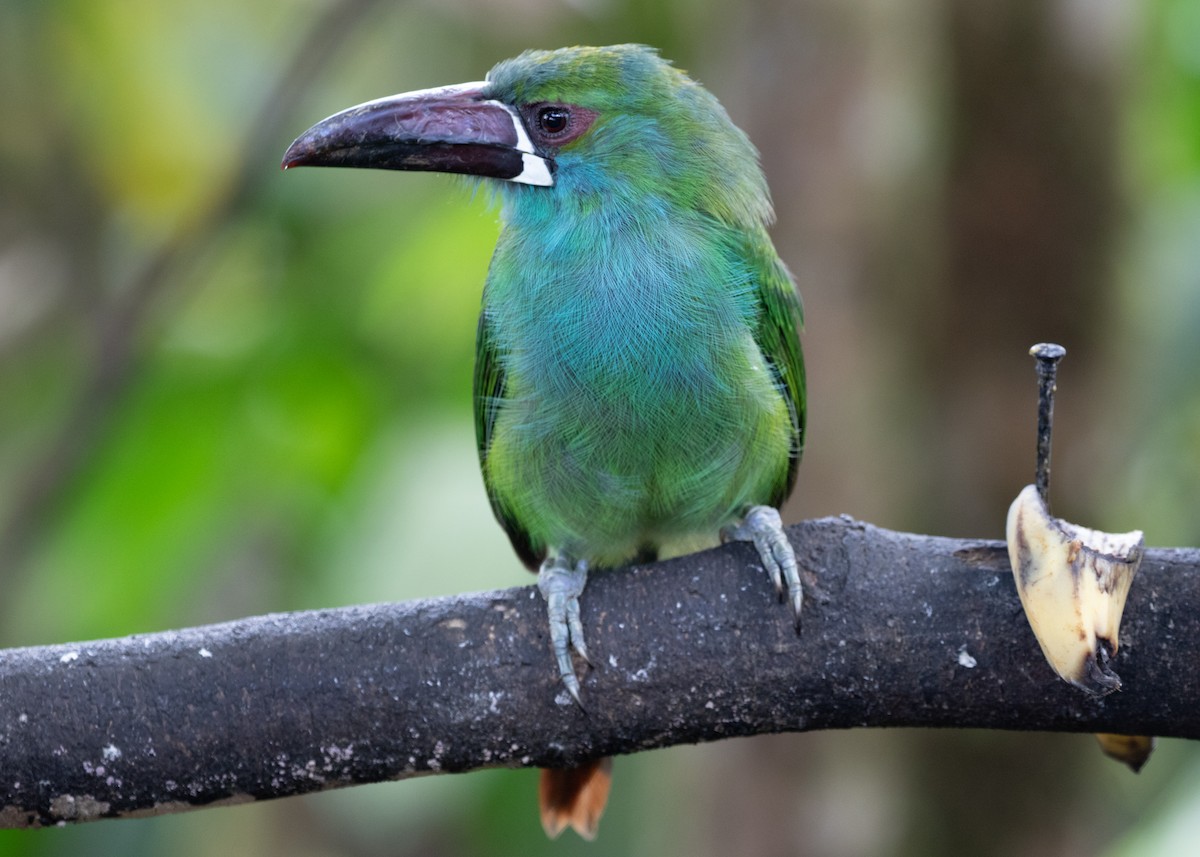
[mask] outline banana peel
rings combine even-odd
[[[1007,542],[1018,593],[1027,617],[1049,664],[1063,679],[1093,695],[1103,696],[1120,689],[1122,682],[1109,663],[1117,651],[1119,626],[1126,599],[1144,552],[1144,534],[1140,531],[1116,534],[1090,530],[1053,517],[1034,485],[1025,486],[1009,509],[1007,524]]]

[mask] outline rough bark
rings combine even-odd
[[[1199,737],[1200,550],[1150,549],[1132,589],[1115,664],[1126,689],[1096,700],[1058,680],[1044,661],[1020,608],[1003,544],[896,533],[846,518],[801,523],[789,531],[803,564],[818,573],[821,597],[809,600],[800,637],[746,545],[738,544],[677,560],[594,574],[582,602],[593,666],[583,677],[586,712],[569,700],[554,674],[541,599],[533,586],[450,598],[258,617],[210,626],[77,644],[9,650],[0,654],[0,824],[15,827],[164,812],[297,794],[337,786],[495,766],[561,766],[592,757],[756,733],[881,726],[940,726]]]

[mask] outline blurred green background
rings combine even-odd
[[[745,0],[460,0],[373,2],[3,0],[0,10],[0,644],[33,645],[156,630],[264,613],[530,584],[490,516],[476,466],[469,397],[476,309],[498,223],[485,195],[448,176],[277,169],[285,145],[313,121],[353,103],[397,91],[480,78],[493,63],[525,48],[637,40],[655,45],[711,88],[760,147],[779,215],[774,239],[801,283],[806,309],[812,433],[788,520],[846,512],[884,526],[948,535],[1001,537],[1006,505],[1032,474],[1035,384],[1029,344],[1063,342],[1053,489],[1056,513],[1104,529],[1144,528],[1150,545],[1200,544],[1200,8],[1193,0],[991,0]],[[596,845],[544,841],[534,810],[535,774],[503,771],[387,784],[252,806],[53,830],[0,833],[0,854],[227,855],[693,854],[702,855],[1181,854],[1200,836],[1200,759],[1186,742],[1165,741],[1140,777],[1100,758],[1088,736],[902,730],[762,737],[619,759],[613,800]]]

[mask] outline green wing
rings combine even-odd
[[[804,363],[797,330],[803,324],[803,311],[799,295],[791,275],[775,252],[768,238],[763,234],[754,244],[751,259],[756,269],[762,272],[758,285],[759,315],[754,337],[759,349],[770,365],[789,405],[794,431],[794,442],[785,477],[780,483],[776,495],[770,499],[773,506],[781,506],[794,488],[798,466],[803,449],[806,419],[806,388]]]
[[[486,464],[496,418],[505,403],[505,375],[496,343],[490,331],[486,311],[481,313],[477,333],[473,399],[478,456],[486,490],[493,513],[507,534],[518,557],[529,569],[536,569],[544,558],[545,550],[535,550],[529,534],[500,502],[491,483]]]

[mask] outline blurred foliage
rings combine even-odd
[[[1200,407],[1200,386],[1196,369],[1200,364],[1200,159],[1200,5],[1183,0],[1159,0],[1147,14],[1138,58],[1137,97],[1131,98],[1127,131],[1128,174],[1138,195],[1121,276],[1122,309],[1131,321],[1132,333],[1122,354],[1130,375],[1124,381],[1134,393],[1127,432],[1130,455],[1127,472],[1134,490],[1117,505],[1123,515],[1145,514],[1147,535],[1152,543],[1200,545]]]
[[[950,5],[924,0],[897,12],[879,1],[717,4],[711,0],[598,0],[411,3],[230,0],[164,5],[141,0],[0,3],[0,576],[0,642],[19,646],[118,635],[272,612],[529,583],[491,517],[477,472],[469,403],[476,307],[498,224],[486,194],[445,176],[278,170],[278,158],[294,134],[338,108],[389,92],[477,78],[496,61],[524,48],[634,40],[655,44],[711,87],[761,146],[780,214],[777,243],[802,280],[810,326],[805,335],[814,401],[809,451],[792,517],[845,511],[897,526],[989,493],[966,477],[939,500],[915,487],[947,441],[921,437],[921,413],[936,413],[946,383],[911,359],[931,325],[972,331],[973,316],[947,316],[956,283],[945,281],[948,161],[970,135],[953,124]],[[1195,754],[1169,741],[1138,779],[1099,759],[1088,738],[880,733],[765,738],[621,759],[600,846],[614,854],[954,853],[978,838],[1013,843],[1012,820],[1026,813],[1045,853],[1174,854],[1197,822]],[[1056,454],[1067,475],[1093,468],[1083,508],[1111,530],[1141,525],[1152,543],[1200,544],[1200,10],[1193,0],[1153,0],[1130,12],[1059,0],[1054,24],[1063,52],[1082,51],[1109,87],[1121,217],[1101,255],[1115,257],[1115,274],[1093,285],[1115,309],[1090,356],[1096,429]],[[574,854],[589,848],[573,838],[546,843],[535,820],[533,773],[501,771],[367,787],[261,805],[58,830],[0,833],[0,854],[347,855]],[[977,459],[995,438],[995,413],[947,415],[945,425]],[[943,532],[980,525],[947,517],[931,524]],[[1014,355],[1032,401],[1032,368]],[[261,151],[256,129],[278,130]],[[1056,802],[1033,788],[1052,781]],[[977,26],[996,23],[981,3]],[[1097,822],[1094,806],[1119,802]]]

